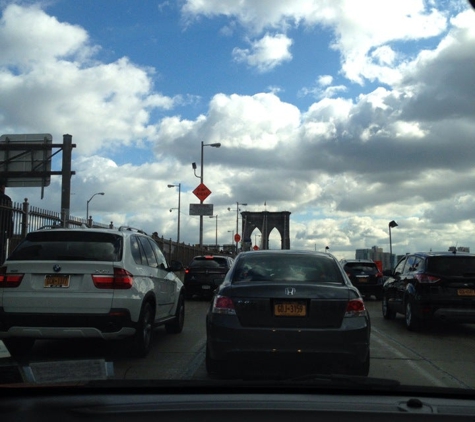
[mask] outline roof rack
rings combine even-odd
[[[128,226],[120,226],[118,230],[121,231],[133,231],[146,235],[148,234],[144,231],[140,229]]]

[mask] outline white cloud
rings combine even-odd
[[[181,97],[169,98],[153,91],[151,69],[139,67],[124,57],[112,63],[92,62],[90,54],[98,49],[89,47],[87,34],[84,29],[72,25],[61,23],[37,7],[23,7],[11,5],[5,9],[0,26],[0,82],[2,89],[0,100],[0,122],[4,122],[6,134],[14,129],[27,133],[42,132],[46,126],[51,133],[72,133],[78,141],[77,154],[88,154],[103,149],[112,149],[155,137],[156,129],[150,122],[150,112],[154,109],[170,109]]]
[[[282,34],[278,34],[273,36],[266,34],[264,37],[257,41],[251,42],[251,49],[244,49],[234,48],[233,53],[234,59],[238,62],[243,62],[252,67],[256,67],[261,72],[266,72],[271,70],[283,62],[291,60],[292,56],[289,50],[292,44],[292,40]]]

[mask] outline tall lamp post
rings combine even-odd
[[[215,246],[217,253],[218,251],[218,215],[214,215],[216,216],[209,216],[209,218],[215,218],[216,222],[215,239]]]
[[[246,203],[242,203],[236,202],[237,206],[236,211],[236,234],[239,234],[239,226],[238,222],[239,216],[239,205],[245,206],[249,205]],[[239,242],[234,239],[235,240],[236,256],[238,252],[238,244]],[[229,212],[231,209],[232,208],[228,208]],[[241,240],[242,242],[242,239]]]
[[[180,223],[181,203],[181,183],[177,184],[167,184],[168,188],[178,187],[178,209],[177,229],[177,244],[180,243]],[[172,209],[169,210],[172,211]]]
[[[393,270],[393,264],[392,245],[392,241],[391,232],[391,228],[397,227],[399,225],[393,220],[391,221],[390,221],[388,225],[389,229],[389,235],[390,253],[390,258],[391,270]]]
[[[217,143],[205,144],[201,141],[201,160],[200,176],[196,176],[196,163],[192,163],[192,167],[194,171],[196,177],[200,178],[200,181],[202,185],[204,179],[203,164],[203,155],[204,147],[207,146],[218,148],[221,146],[221,143]],[[203,216],[201,213],[200,218],[200,222],[199,243],[201,249],[203,245]],[[200,200],[200,204],[203,204],[203,200]]]
[[[103,192],[98,192],[94,194],[93,194],[87,202],[86,213],[86,219],[88,226],[89,224],[89,204],[93,198],[97,195],[105,195],[105,193]]]

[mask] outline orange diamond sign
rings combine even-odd
[[[193,192],[197,198],[201,201],[203,201],[212,193],[202,182],[201,184],[197,186]]]

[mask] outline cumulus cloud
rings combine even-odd
[[[156,109],[171,109],[181,97],[170,98],[154,91],[151,69],[138,66],[125,57],[111,63],[103,63],[92,60],[98,48],[90,45],[86,31],[77,26],[59,22],[56,18],[49,16],[37,6],[23,7],[13,4],[5,8],[0,23],[0,84],[2,91],[0,98],[0,122],[4,127],[4,133],[21,130],[26,133],[37,132],[39,128],[48,127],[48,131],[56,133],[73,133],[78,142],[77,153],[88,154],[104,149],[112,149],[122,145],[128,145],[153,138],[157,128],[150,121],[150,112]]]
[[[257,41],[251,42],[251,49],[246,49],[234,48],[233,53],[234,59],[238,62],[243,62],[252,67],[256,67],[261,72],[269,71],[279,65],[283,62],[291,60],[292,56],[289,50],[293,41],[283,34],[271,35],[267,33],[264,37]]]
[[[235,49],[234,58],[260,70],[259,78],[272,74],[291,60],[290,48],[296,47],[297,38],[290,38],[290,31],[302,26],[324,28],[333,34],[332,47],[341,53],[341,66],[334,75],[315,73],[314,86],[301,90],[308,100],[305,106],[293,104],[293,98],[267,79],[264,86],[274,86],[271,93],[253,87],[245,90],[213,91],[203,112],[183,117],[174,109],[188,93],[178,92],[172,97],[157,93],[153,83],[154,67],[137,64],[125,56],[111,62],[100,60],[100,46],[93,45],[85,28],[59,21],[38,7],[6,6],[0,22],[0,125],[2,133],[42,132],[46,126],[56,135],[71,131],[78,142],[72,202],[76,210],[84,213],[85,201],[96,191],[106,191],[106,196],[94,202],[94,213],[117,223],[122,222],[173,235],[177,217],[167,210],[176,206],[176,194],[166,183],[182,183],[182,204],[197,202],[191,192],[198,182],[189,164],[200,161],[200,143],[222,142],[222,148],[206,148],[205,180],[213,192],[213,203],[220,216],[221,232],[227,235],[227,228],[234,227],[235,213],[226,210],[238,201],[249,203],[248,211],[271,210],[292,212],[292,247],[323,249],[328,244],[332,251],[351,256],[355,249],[385,243],[388,218],[399,221],[398,234],[393,240],[394,247],[425,249],[430,245],[470,241],[475,178],[473,145],[475,105],[475,86],[473,82],[475,39],[474,12],[447,13],[437,10],[431,2],[405,0],[388,4],[380,1],[240,0],[187,0],[182,9],[189,18],[225,16],[226,27],[242,26],[251,42],[248,49]],[[140,146],[146,157],[138,165],[110,152]],[[182,218],[184,239],[195,239],[198,219]],[[41,42],[29,37],[31,27],[43,28],[35,35]],[[411,48],[420,40],[430,40],[425,48]],[[56,192],[46,194],[56,198],[61,188],[55,179]],[[367,90],[354,90],[357,84],[367,84]],[[152,117],[159,110],[164,115]]]

